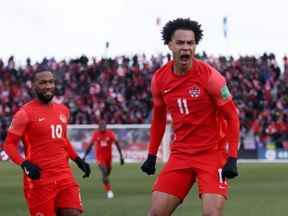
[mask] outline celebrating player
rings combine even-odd
[[[67,137],[67,125],[69,118],[69,109],[63,105],[51,102],[55,91],[55,79],[53,73],[48,70],[38,70],[33,77],[33,88],[37,97],[24,105],[15,115],[8,132],[4,145],[4,149],[13,162],[21,166],[24,172],[24,192],[31,216],[79,216],[83,210],[81,201],[79,185],[75,181],[68,163],[68,156],[72,159],[84,173],[84,177],[89,177],[90,173],[90,169],[89,164],[79,158],[77,154],[72,147]],[[17,147],[20,140],[23,142],[25,151],[25,160],[19,153]]]
[[[197,181],[199,189],[199,196],[202,201],[202,211],[204,216],[218,216],[222,215],[225,199],[227,198],[228,186],[227,179],[238,176],[237,167],[237,148],[239,140],[239,125],[238,112],[225,81],[222,75],[212,67],[200,60],[194,57],[196,46],[203,36],[200,24],[189,19],[179,18],[168,22],[163,28],[162,35],[164,42],[172,52],[173,59],[157,71],[152,78],[151,86],[153,99],[153,112],[150,142],[147,159],[140,168],[149,175],[155,174],[156,155],[165,130],[167,111],[171,114],[173,123],[174,137],[171,147],[171,153],[168,161],[160,173],[153,186],[152,205],[149,211],[149,216],[169,216],[185,198],[193,184]]]
[[[105,120],[104,122],[103,120],[99,122],[99,130],[94,132],[91,142],[86,151],[83,159],[85,160],[87,155],[88,155],[94,144],[95,148],[95,152],[96,154],[95,156],[97,163],[102,175],[102,180],[104,187],[105,190],[109,199],[113,198],[114,196],[111,185],[109,180],[109,176],[111,172],[112,166],[112,144],[114,143],[116,146],[120,156],[120,164],[122,165],[124,164],[124,160],[120,146],[116,138],[116,137],[115,133],[111,130],[107,130]]]

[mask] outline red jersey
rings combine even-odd
[[[204,62],[193,58],[192,68],[184,75],[178,75],[172,72],[174,61],[169,62],[157,71],[152,78],[152,92],[154,105],[166,106],[167,111],[171,114],[174,132],[175,134],[171,149],[172,153],[180,152],[185,153],[192,154],[208,150],[223,148],[223,137],[224,135],[222,126],[225,126],[224,122],[224,118],[220,116],[217,107],[226,103],[232,99],[228,89],[224,78],[221,74]]]
[[[47,105],[36,100],[32,100],[21,108],[15,115],[9,128],[9,132],[21,137],[24,145],[25,155],[25,159],[30,161],[42,169],[40,179],[31,181],[26,175],[24,178],[24,183],[27,184],[31,183],[40,184],[53,182],[65,178],[73,177],[72,176],[71,170],[68,164],[67,141],[67,124],[69,117],[69,110],[64,105],[52,103]]]
[[[97,160],[103,158],[111,158],[112,154],[112,144],[116,141],[116,137],[115,133],[111,130],[105,130],[104,132],[98,131],[94,132],[92,139],[93,144],[94,142],[95,148],[96,158]]]

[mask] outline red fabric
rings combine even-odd
[[[222,106],[219,107],[220,111],[222,112],[224,117],[227,121],[227,125],[226,138],[228,145],[228,154],[229,156],[237,158],[238,156],[238,148],[240,133],[240,122],[238,116],[238,112],[236,107],[232,100],[228,102]]]
[[[4,150],[13,162],[19,165],[21,165],[24,160],[21,156],[19,152],[18,151],[18,144],[20,140],[20,137],[10,132],[8,132],[7,136],[4,143]]]
[[[28,187],[24,188],[24,193],[29,209],[31,215],[55,215],[55,209],[60,208],[70,208],[79,209],[82,213],[83,209],[81,200],[80,189],[78,185],[73,181],[69,179],[65,179],[57,182],[50,183],[44,186],[39,186],[31,188]]]
[[[36,181],[32,181],[27,177],[25,175],[25,184],[29,184],[33,185],[38,184],[44,184],[66,178],[72,178],[72,173],[68,164],[67,141],[66,143],[67,125],[69,117],[69,110],[63,105],[53,103],[49,104],[43,104],[36,100],[32,100],[21,108],[15,115],[9,130],[10,133],[20,136],[23,142],[25,151],[25,158],[41,168],[41,178]]]
[[[171,148],[172,153],[180,152],[190,154],[196,154],[205,151],[218,149],[221,143],[223,138],[220,133],[221,121],[219,121],[219,107],[232,100],[232,98],[226,85],[224,77],[218,72],[210,66],[202,61],[194,59],[191,69],[184,75],[176,75],[172,70],[174,62],[169,62],[157,71],[152,78],[152,92],[154,107],[151,130],[151,139],[149,148],[149,152],[155,154],[157,151],[163,135],[162,131],[165,124],[166,117],[163,117],[166,111],[171,114],[173,124],[174,138]]]
[[[66,148],[67,152],[69,156],[72,160],[75,160],[78,156],[78,155],[74,149],[73,148],[71,144],[67,138],[66,140],[66,145],[67,143]]]
[[[219,194],[223,196],[227,199],[228,195],[228,185],[227,181],[222,181],[221,170],[225,162],[226,158],[225,154],[222,152],[217,150],[195,155],[191,157],[184,159],[178,155],[172,155],[164,167],[161,171],[153,186],[153,191],[158,191],[170,194],[175,196],[182,200],[185,198],[191,188],[197,180],[198,185],[199,197],[204,193],[212,193]]]
[[[165,130],[166,124],[166,111],[165,107],[158,106],[154,106],[153,109],[152,119],[150,131],[150,143],[148,149],[149,154],[156,155],[157,155],[158,150],[161,143],[162,138]]]
[[[101,156],[100,156],[97,158],[96,159],[97,164],[102,166],[103,167],[108,167],[106,168],[111,169],[112,163],[112,156],[105,157]]]
[[[105,159],[107,158],[111,158],[112,152],[112,144],[116,141],[116,137],[115,133],[111,130],[107,130],[103,132],[99,131],[94,132],[92,139],[93,144],[94,142],[95,148],[96,160],[103,158]]]
[[[161,143],[161,141],[165,131],[167,116],[166,106],[161,95],[161,92],[157,85],[156,81],[155,76],[152,78],[151,89],[153,101],[153,105],[152,118],[150,132],[150,143],[148,149],[149,154],[153,155],[157,155],[158,150]]]

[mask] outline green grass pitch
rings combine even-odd
[[[224,216],[283,216],[288,215],[288,164],[239,164],[240,177],[230,182],[230,198],[226,203]],[[83,215],[92,216],[145,216],[150,205],[151,187],[155,178],[154,176],[147,176],[140,172],[139,168],[139,164],[126,164],[122,166],[114,163],[111,179],[115,198],[111,200],[106,199],[101,183],[100,173],[95,165],[92,166],[92,176],[88,179],[82,179],[80,171],[73,165],[74,173],[81,186],[82,199],[86,210]],[[24,200],[22,189],[22,173],[20,168],[7,162],[0,162],[0,216],[23,216],[28,215],[26,204]],[[194,187],[184,202],[176,211],[173,215],[180,216],[184,216],[201,215],[201,205],[200,201],[197,197],[197,187]],[[158,165],[158,172],[160,169],[160,165]]]

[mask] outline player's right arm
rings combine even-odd
[[[148,149],[148,156],[146,160],[141,167],[142,171],[150,175],[155,173],[155,168],[157,156],[157,153],[163,136],[165,131],[167,116],[167,111],[159,86],[157,83],[156,75],[155,77],[154,75],[151,83],[151,87],[153,103],[152,118],[150,130],[150,143]]]
[[[18,146],[19,142],[25,131],[26,127],[28,123],[28,117],[25,111],[24,110],[20,110],[20,111],[16,113],[8,130],[8,133],[4,143],[4,149],[7,154],[12,161],[17,164],[20,165],[22,164],[24,160],[20,154],[18,150]]]
[[[41,169],[36,165],[27,160],[24,160],[18,151],[18,145],[21,138],[24,134],[25,131],[28,123],[29,122],[27,114],[24,110],[20,110],[20,111],[16,113],[8,130],[8,133],[4,143],[4,149],[7,154],[13,162],[21,166],[24,172],[29,178],[34,179],[39,179],[40,177],[40,173]]]

